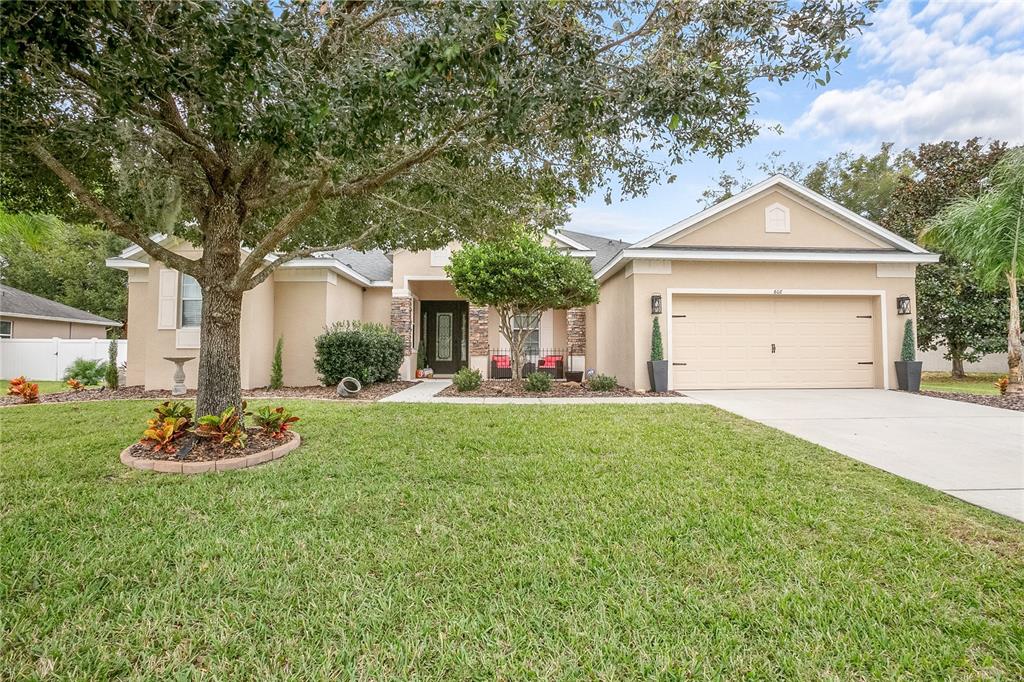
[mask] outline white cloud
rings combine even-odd
[[[840,138],[852,144],[873,144],[887,140],[904,147],[941,139],[960,139],[976,136],[1001,139],[1013,143],[1024,142],[1024,52],[1018,40],[1024,30],[1024,3],[1018,0],[983,3],[971,2],[960,5],[933,0],[915,14],[909,4],[901,0],[890,3],[877,14],[856,49],[859,57],[879,69],[879,75],[856,88],[827,90],[817,97],[791,128],[795,134]]]

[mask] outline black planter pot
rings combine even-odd
[[[584,371],[565,371],[565,377],[566,381],[570,382],[581,383],[583,382]]]
[[[899,390],[911,392],[920,392],[922,368],[923,363],[920,361],[896,361],[895,365]]]
[[[668,368],[669,364],[667,360],[661,360],[659,361],[648,361],[647,365],[651,390],[655,392],[668,392]]]

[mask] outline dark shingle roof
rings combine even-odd
[[[624,241],[564,229],[557,232],[586,246],[591,250],[595,251],[596,255],[592,260],[590,264],[593,272],[597,272],[602,268],[623,249],[631,245]]]
[[[0,314],[10,314],[21,316],[39,318],[54,318],[89,324],[108,326],[121,326],[121,323],[14,288],[0,283]]]
[[[362,252],[351,249],[345,249],[327,253],[343,264],[351,268],[361,275],[372,281],[389,281],[392,276],[392,261],[384,252],[378,249]]]
[[[332,257],[372,281],[391,281],[393,271],[392,260],[384,251],[377,249],[364,252],[351,249],[344,249],[339,251],[318,253],[317,257]],[[590,262],[593,272],[597,272],[625,247],[629,246],[628,242],[595,235],[566,230],[559,230],[560,233],[594,251],[596,255]]]

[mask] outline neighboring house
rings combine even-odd
[[[568,368],[612,374],[624,385],[646,390],[653,305],[660,305],[671,388],[812,387],[889,387],[895,384],[893,362],[898,359],[904,319],[913,319],[916,266],[939,258],[783,176],[776,176],[633,245],[568,230],[549,234],[546,241],[572,256],[587,259],[600,285],[600,303],[583,309],[545,312],[538,321],[522,320],[534,328],[529,350],[540,366],[551,356],[560,356]],[[417,349],[424,344],[428,363],[438,374],[448,374],[467,364],[491,375],[508,344],[499,335],[496,312],[462,301],[443,271],[454,246],[429,252],[334,252],[289,262],[243,298],[241,364],[243,388],[267,385],[275,339],[284,336],[284,375],[287,385],[315,384],[314,339],[326,325],[345,319],[389,323],[406,341],[402,377],[414,375]],[[198,354],[201,293],[193,280],[155,262],[135,246],[107,263],[129,273],[129,325],[135,337],[129,349],[128,382],[152,388],[169,388],[172,368],[164,356]],[[194,257],[197,251],[188,244],[163,240],[173,250]],[[187,384],[196,385],[196,362],[186,364]],[[908,316],[898,314],[899,299],[905,300]]]
[[[0,284],[0,339],[49,339],[53,338],[78,339],[105,338],[108,328],[121,327],[121,323],[5,285]]]

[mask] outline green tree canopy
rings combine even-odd
[[[500,331],[509,343],[511,352],[513,381],[520,381],[524,344],[535,324],[516,324],[516,319],[535,321],[542,312],[549,309],[565,309],[593,304],[598,301],[598,287],[587,261],[559,253],[555,248],[543,246],[534,235],[524,233],[506,240],[467,245],[453,253],[450,263],[445,268],[458,294],[475,304],[494,307],[498,314]]]
[[[45,238],[26,238],[20,233],[0,235],[0,280],[18,289],[115,320],[125,322],[127,318],[126,273],[105,267],[105,259],[122,251],[128,242],[101,228],[89,225],[67,225],[57,221],[46,228]]]
[[[185,0],[147,3],[8,0],[0,30],[0,142],[10,174],[0,185],[0,198],[12,212],[46,212],[77,223],[87,214],[165,264],[196,277],[204,293],[197,411],[212,414],[240,401],[238,344],[241,295],[288,261],[317,251],[346,247],[420,248],[484,237],[494,227],[525,222],[541,226],[558,221],[566,203],[614,181],[627,196],[642,193],[664,171],[647,152],[655,149],[674,163],[697,151],[721,155],[754,138],[754,82],[805,77],[828,81],[830,67],[847,54],[846,39],[863,24],[875,0],[790,3],[755,0],[697,3],[626,0],[519,2]],[[174,233],[204,248],[195,261],[167,250],[149,234]]]
[[[923,235],[925,243],[933,244],[971,264],[983,285],[992,289],[1007,285],[1009,292],[1009,322],[1007,328],[1009,379],[1008,393],[1024,392],[1024,382],[1021,375],[1021,334],[1018,283],[1024,276],[1024,169],[1024,147],[1018,147],[1006,152],[992,170],[984,191],[976,196],[956,199],[930,221]]]
[[[944,253],[941,262],[919,268],[917,278],[917,330],[919,347],[928,350],[943,349],[944,357],[951,361],[953,377],[964,377],[964,362],[978,361],[985,354],[998,351],[1005,347],[1005,323],[1008,307],[1006,286],[989,289],[982,287],[972,265],[954,254]],[[976,196],[981,192],[994,165],[1006,151],[1005,143],[995,142],[985,145],[975,138],[964,141],[945,141],[920,145],[917,149],[900,155],[907,165],[896,177],[896,185],[880,220],[882,225],[907,239],[918,241],[928,222],[956,197]],[[942,251],[942,247],[932,244],[931,248]]]

